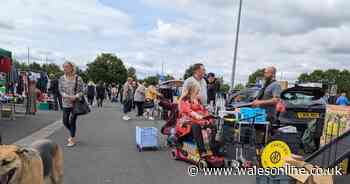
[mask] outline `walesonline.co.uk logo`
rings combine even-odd
[[[251,168],[241,168],[237,167],[229,168],[200,168],[194,165],[192,165],[188,167],[188,171],[187,171],[189,176],[253,176],[286,175],[311,175],[315,176],[334,175],[342,175],[341,170],[342,169],[338,167],[325,169],[321,168],[316,168],[316,167],[310,170],[308,170],[304,168],[298,168],[294,166],[287,165],[281,168],[259,168],[255,166]]]

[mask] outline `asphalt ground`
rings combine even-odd
[[[201,184],[210,184],[214,183],[221,184],[230,184],[234,183],[241,184],[251,184],[255,183],[255,177],[231,176],[197,176],[193,177],[188,175],[187,168],[190,164],[180,161],[172,160],[169,155],[169,151],[164,147],[160,150],[152,150],[140,152],[136,149],[135,130],[135,126],[142,126],[146,127],[151,126],[160,128],[164,122],[160,121],[136,120],[125,121],[121,119],[122,115],[120,106],[115,104],[107,104],[101,109],[94,108],[92,113],[88,115],[80,117],[78,121],[78,129],[77,136],[78,144],[73,148],[63,147],[64,151],[64,158],[65,184],[76,184],[80,183],[89,184],[103,184],[107,183],[130,184],[161,184],[165,183],[170,184],[188,183]],[[50,138],[61,145],[65,145],[67,133],[65,129],[61,129],[51,136]],[[160,138],[161,145],[164,145],[164,141]]]

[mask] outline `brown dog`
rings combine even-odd
[[[28,148],[23,147],[15,145],[0,145],[0,184],[63,184],[63,155],[62,151],[58,145],[53,142],[49,140],[40,140],[35,142]]]

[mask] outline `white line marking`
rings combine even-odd
[[[50,136],[57,131],[63,127],[63,125],[62,120],[59,120],[37,131],[26,137],[15,142],[14,144],[23,146],[28,145],[32,143],[37,140],[42,139],[44,139]]]

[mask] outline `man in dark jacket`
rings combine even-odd
[[[103,82],[101,80],[96,88],[96,94],[97,92],[96,96],[98,105],[98,107],[101,107],[102,109],[104,98],[105,100],[106,94],[106,88]]]
[[[53,96],[54,102],[54,108],[57,112],[58,109],[58,105],[62,111],[63,107],[62,106],[62,97],[59,91],[59,83],[57,75],[56,77],[52,76],[53,77],[55,78],[52,81],[51,79],[49,91]]]
[[[88,101],[91,106],[93,105],[93,102],[96,95],[96,88],[93,82],[89,82],[87,88],[87,95]]]
[[[207,90],[208,100],[209,104],[211,103],[215,104],[216,94],[219,92],[220,88],[220,82],[215,78],[215,74],[213,73],[208,73],[208,77]]]

